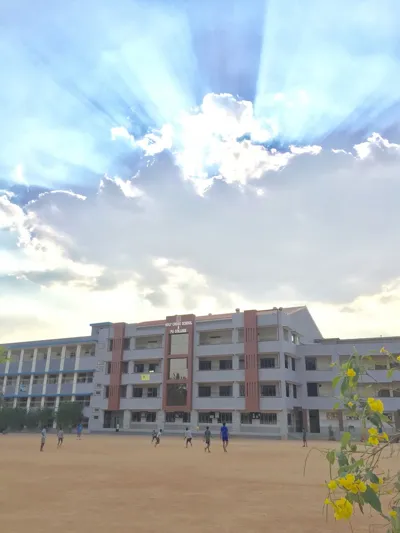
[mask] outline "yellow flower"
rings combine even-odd
[[[378,484],[374,483],[370,483],[370,485],[369,485],[372,490],[377,493],[378,493],[379,489],[379,488]]]
[[[370,438],[369,436],[368,443],[374,446],[378,445],[379,443],[379,439],[377,437],[373,436],[371,436]]]
[[[328,482],[327,486],[330,490],[334,491],[337,487],[337,484],[335,480],[330,480],[332,481]]]
[[[384,410],[384,406],[381,400],[372,398],[368,398],[367,401],[369,407],[371,411],[380,413],[381,414],[382,414]]]
[[[386,434],[388,433],[383,432],[383,433],[379,435],[380,440],[388,441],[389,439],[388,435]]]
[[[383,347],[380,349],[380,353],[383,354],[387,353],[387,349],[386,351],[385,347]]]
[[[378,481],[381,486],[384,482],[383,478],[378,478]]]
[[[399,363],[400,361],[400,355],[399,356],[398,355],[396,359]]]
[[[329,505],[332,504],[331,499],[330,501],[327,497],[324,502],[325,505]]]
[[[378,431],[377,429],[373,427],[368,429],[368,433],[372,436],[376,436],[378,435]]]
[[[345,498],[343,497],[333,502],[334,512],[334,516],[336,520],[339,520],[344,519],[348,520],[351,518],[353,511],[353,506],[350,501],[349,501]]]
[[[349,401],[347,405],[348,405],[349,408],[352,408],[354,405],[354,403],[350,401]]]
[[[356,372],[353,370],[355,369],[349,368],[346,373],[347,376],[351,378],[356,376]]]
[[[397,512],[393,510],[389,512],[389,514],[392,518],[396,518],[397,516]]]
[[[357,484],[358,492],[364,493],[365,491],[366,493],[367,488],[366,484],[364,482],[360,481],[359,480]]]

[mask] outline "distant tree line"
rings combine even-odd
[[[32,431],[45,427],[50,428],[56,420],[57,427],[61,427],[66,431],[70,431],[83,420],[83,416],[82,411],[84,406],[78,402],[61,402],[57,411],[50,408],[36,409],[32,409],[28,411],[24,408],[20,407],[12,408],[3,406],[1,401],[0,406],[0,432],[29,430]]]

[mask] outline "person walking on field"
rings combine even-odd
[[[186,448],[188,448],[189,443],[192,448],[192,434],[191,430],[187,427],[186,426],[185,434]]]
[[[41,432],[41,441],[40,452],[42,452],[44,448],[46,440],[47,434],[46,426],[45,428],[44,426]]]
[[[62,428],[60,426],[58,433],[57,432],[58,442],[57,447],[60,448],[62,446],[64,437],[64,432]]]
[[[208,453],[211,453],[210,449],[211,433],[209,426],[207,426],[204,435],[205,448],[204,450],[205,452],[208,451]]]
[[[307,438],[307,430],[304,426],[303,431],[303,447],[308,447]]]
[[[224,452],[227,452],[227,449],[229,441],[229,434],[227,426],[226,428],[226,423],[224,422],[222,426],[220,431],[223,448]]]

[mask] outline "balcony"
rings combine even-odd
[[[123,410],[148,411],[159,410],[162,408],[162,401],[161,397],[144,397],[140,398],[121,398],[120,405],[120,409]]]
[[[72,395],[73,384],[70,382],[66,382],[68,383],[62,383],[61,385],[61,389],[60,394],[65,395]]]
[[[34,395],[41,395],[43,390],[43,382],[41,383],[33,384],[31,394]]]
[[[56,383],[48,383],[46,386],[45,394],[48,395],[56,395],[57,393],[58,388],[58,384]]]
[[[213,330],[215,331],[199,332],[199,346],[220,345],[232,344],[233,340],[232,334],[232,330]]]
[[[161,360],[164,356],[164,349],[161,347],[147,347],[149,348],[134,349],[124,353],[124,360]]]
[[[92,392],[93,390],[93,383],[77,383],[76,386],[75,394],[78,395],[84,395]]]
[[[81,371],[92,371],[95,369],[96,365],[96,358],[91,356],[84,355],[83,357],[82,354],[79,361],[79,365],[78,370]]]
[[[283,409],[286,405],[285,398],[279,397],[260,397],[259,405],[260,407],[260,411],[266,411],[270,410],[273,411],[277,410],[278,411]]]
[[[193,409],[200,410],[206,410],[211,412],[215,411],[224,410],[245,410],[245,398],[213,396],[209,397],[203,397],[195,396],[193,399]]]
[[[152,383],[157,384],[161,383],[163,376],[161,372],[145,372],[141,373],[122,374],[122,385],[135,384],[147,385],[151,385]]]
[[[36,362],[35,368],[35,372],[40,373],[44,373],[46,368],[46,360],[42,359],[37,359]]]
[[[245,374],[244,370],[206,370],[202,371],[194,371],[193,381],[199,383],[197,382],[206,383],[220,383],[227,382],[231,383],[234,381],[243,381],[245,378]]]

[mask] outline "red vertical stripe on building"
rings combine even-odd
[[[259,395],[260,397],[259,386],[258,357],[257,314],[255,310],[244,311],[244,345],[245,367],[245,407],[248,412],[259,412],[260,406]]]
[[[112,411],[116,411],[120,409],[120,395],[121,377],[123,354],[123,348],[125,332],[125,323],[118,323],[113,325],[113,337],[112,359],[110,367],[110,383],[109,387],[108,410]]]
[[[196,319],[195,315],[192,314],[188,315],[183,315],[166,317],[166,324],[173,324],[178,322],[182,323],[191,322],[191,324],[183,325],[181,329],[185,329],[188,334],[188,354],[182,354],[170,355],[170,339],[171,331],[177,330],[177,326],[166,326],[164,336],[164,361],[163,384],[163,398],[162,400],[163,410],[182,412],[190,412],[192,409],[193,379],[194,345],[195,319]],[[186,406],[167,406],[167,387],[168,383],[177,383],[179,382],[187,384],[187,399]],[[178,358],[182,357],[187,357],[188,363],[188,376],[187,380],[174,381],[169,379],[169,359]]]

